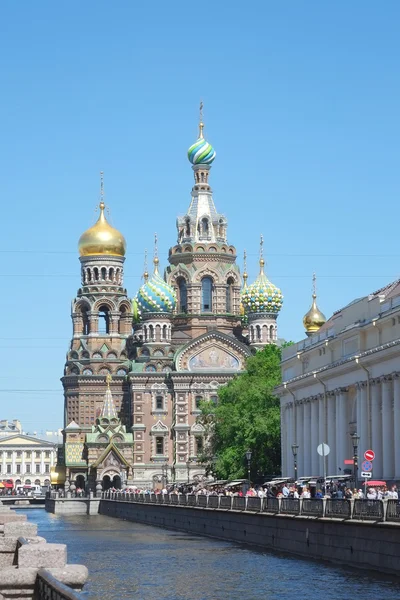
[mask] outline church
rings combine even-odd
[[[125,237],[107,221],[102,184],[98,220],[79,240],[81,271],[81,285],[72,304],[73,334],[62,379],[65,400],[64,447],[67,488],[76,486],[97,491],[111,487],[153,487],[165,483],[201,480],[205,472],[199,460],[205,443],[203,426],[198,422],[202,400],[217,402],[219,388],[245,369],[245,360],[256,350],[277,341],[277,317],[282,306],[282,293],[265,275],[261,241],[259,275],[252,285],[247,285],[246,264],[241,278],[235,247],[227,241],[227,218],[216,210],[209,181],[216,150],[205,140],[203,119],[200,113],[198,140],[187,150],[194,176],[190,205],[185,215],[177,218],[177,242],[169,249],[168,266],[160,275],[157,239],[154,250],[152,274],[145,268],[142,285],[132,301],[124,287]]]

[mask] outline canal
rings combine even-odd
[[[85,589],[84,597],[93,600],[124,600],[128,599],[149,600],[228,600],[235,598],[254,600],[280,598],[334,598],[338,600],[353,598],[389,598],[393,600],[400,600],[399,580],[365,571],[352,570],[329,564],[255,551],[230,543],[152,527],[102,516],[61,516],[47,513],[42,509],[27,510],[28,519],[38,524],[39,534],[51,542],[68,544],[68,562],[84,564],[88,567],[90,577]]]

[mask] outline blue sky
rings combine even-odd
[[[53,429],[62,425],[63,401],[60,379],[71,333],[70,305],[81,280],[76,240],[94,222],[101,169],[105,174],[105,190],[113,224],[122,230],[128,242],[125,284],[133,297],[140,283],[144,247],[151,248],[154,232],[158,233],[160,259],[165,267],[168,250],[176,241],[175,218],[188,207],[193,176],[185,152],[197,136],[198,104],[203,99],[207,138],[218,151],[210,179],[217,208],[229,218],[228,239],[237,246],[239,258],[247,248],[250,281],[256,276],[259,235],[264,234],[268,276],[282,288],[285,298],[279,321],[279,336],[297,341],[303,337],[302,317],[310,305],[312,271],[317,272],[319,304],[325,315],[399,277],[398,229],[400,108],[399,35],[400,5],[396,2],[259,1],[248,3],[220,0],[216,3],[100,1],[68,2],[3,2],[0,11],[0,113],[1,225],[0,255],[2,259],[0,375],[0,418],[20,418],[27,431]]]

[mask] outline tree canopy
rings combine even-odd
[[[208,402],[202,403],[202,414],[199,419],[206,429],[206,435],[208,439],[202,460],[206,465],[208,471],[214,471],[219,479],[247,478],[247,462],[245,456],[247,449],[252,451],[251,466],[251,479],[258,479],[267,474],[279,474],[281,461],[280,444],[280,400],[273,394],[274,388],[281,383],[280,363],[281,357],[280,349],[274,345],[268,345],[262,350],[247,359],[246,372],[237,376],[225,386],[220,388],[218,404]]]

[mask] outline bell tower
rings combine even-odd
[[[104,200],[103,173],[101,173],[100,200],[98,208],[100,214],[96,223],[82,234],[78,244],[81,267],[81,285],[72,304],[73,335],[67,356],[63,379],[65,402],[65,427],[73,421],[83,429],[89,428],[96,422],[96,418],[101,410],[103,401],[102,383],[105,376],[112,376],[112,391],[117,412],[123,423],[129,425],[129,394],[126,379],[130,364],[127,357],[126,340],[131,333],[132,313],[132,306],[123,283],[126,243],[123,235],[108,222],[106,215],[106,206]]]

